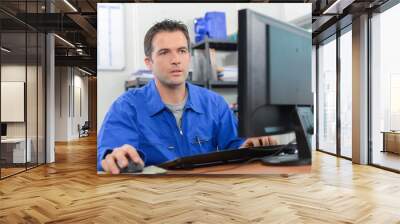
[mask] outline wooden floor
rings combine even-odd
[[[1,168],[1,178],[2,178],[18,173],[26,170],[26,168]]]
[[[383,152],[376,150],[373,155],[373,163],[378,165],[386,167],[397,170],[400,170],[400,155],[398,154],[393,153],[389,152]]]
[[[375,223],[400,223],[400,175],[369,166],[352,165],[350,161],[341,159],[318,152],[314,153],[313,170],[311,174],[251,176],[246,175],[224,176],[172,176],[162,177],[96,176],[96,143],[94,137],[66,144],[56,144],[56,163],[34,169],[0,181],[0,223],[178,223]]]
[[[31,163],[30,165],[28,162],[27,167],[25,167],[25,164],[19,165],[17,166],[19,167],[14,167],[8,168],[10,167],[5,168],[1,168],[0,172],[1,176],[0,176],[1,178],[5,178],[12,175],[22,172],[28,169],[32,169],[38,166],[37,165],[35,162],[35,164]]]

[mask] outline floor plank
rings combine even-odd
[[[374,151],[372,160],[374,164],[386,167],[397,170],[400,170],[400,155],[395,153],[389,152],[382,152],[377,150],[375,151]]]
[[[65,144],[58,143],[56,147],[56,163],[36,168],[0,181],[0,223],[124,223],[400,223],[400,175],[369,166],[354,165],[350,161],[338,158],[319,152],[313,154],[312,172],[308,174],[284,175],[271,175],[173,176],[158,177],[100,176],[96,175],[96,140],[94,136]]]

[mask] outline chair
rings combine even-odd
[[[78,123],[78,128],[79,138],[83,137],[87,137],[89,135],[89,131],[90,127],[89,121],[85,121],[85,122],[81,127]]]

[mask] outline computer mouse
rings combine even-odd
[[[144,167],[141,163],[136,163],[130,159],[128,159],[128,165],[124,168],[120,169],[120,173],[135,173],[142,172],[142,171]]]

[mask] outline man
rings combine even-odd
[[[114,102],[106,116],[98,136],[98,169],[115,174],[119,173],[118,167],[127,167],[129,157],[134,162],[149,165],[155,165],[181,157],[219,150],[253,146],[276,144],[275,140],[271,137],[251,138],[245,141],[237,136],[237,120],[222,97],[215,93],[203,88],[187,83],[186,79],[191,58],[189,50],[190,40],[186,26],[180,22],[169,20],[164,20],[150,28],[146,34],[144,42],[145,54],[145,63],[154,75],[154,79],[142,88],[127,91]]]

